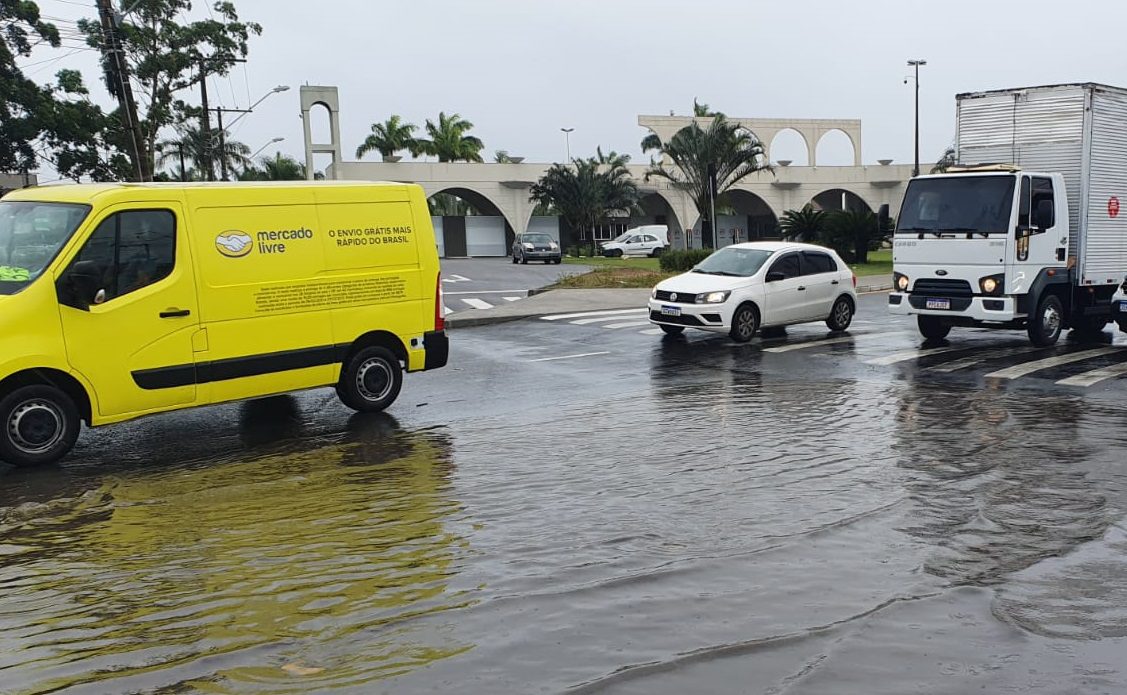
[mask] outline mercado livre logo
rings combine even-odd
[[[250,253],[254,245],[252,237],[248,234],[242,231],[236,230],[229,230],[221,233],[217,236],[215,241],[217,250],[223,255],[227,257],[234,258],[244,257]]]

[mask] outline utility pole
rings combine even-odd
[[[217,114],[217,125],[218,129],[217,134],[218,146],[217,155],[219,162],[221,175],[220,176],[220,181],[226,181],[228,174],[226,156],[226,150],[225,129],[223,119],[223,113],[238,113],[242,114],[251,113],[253,109],[229,109],[218,107],[215,110]],[[207,146],[210,147],[210,139]]]
[[[200,154],[203,160],[202,164],[205,180],[214,181],[214,171],[212,163],[211,148],[210,111],[208,101],[206,79],[207,73],[206,62],[201,58],[199,67],[200,71],[199,79],[201,92],[201,146],[202,150]]]
[[[141,131],[127,65],[117,32],[117,23],[112,6],[112,0],[96,0],[103,33],[103,53],[108,60],[107,77],[117,95],[123,124],[131,142],[133,156],[138,180],[143,182],[151,179],[145,155],[144,137]]]
[[[915,160],[913,172],[913,177],[918,176],[920,171],[919,160],[920,159],[919,152],[919,67],[926,64],[926,60],[912,59],[907,62],[908,66],[914,67],[915,71]]]
[[[182,182],[187,181],[185,165],[185,159],[183,142],[181,141],[178,145],[179,158],[180,166],[180,178]]]

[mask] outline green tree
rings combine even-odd
[[[425,129],[429,139],[421,139],[417,142],[419,150],[425,154],[437,157],[439,162],[465,161],[470,162],[483,162],[481,152],[484,148],[483,142],[477,137],[465,134],[474,127],[472,123],[464,119],[457,113],[448,115],[444,112],[440,112],[437,123],[427,119]]]
[[[507,150],[497,150],[494,154],[494,163],[514,163],[512,157]]]
[[[711,204],[713,198],[719,198],[733,186],[752,174],[771,169],[766,163],[763,146],[750,132],[729,121],[722,115],[716,115],[705,129],[695,121],[674,134],[666,144],[652,134],[642,141],[643,152],[656,148],[663,157],[663,161],[652,165],[645,175],[645,179],[658,178],[666,179],[676,188],[689,194],[702,218],[711,222]],[[715,191],[711,190],[713,180]]]
[[[821,237],[822,243],[837,251],[848,263],[866,263],[869,250],[874,250],[889,233],[890,229],[880,230],[876,214],[867,210],[830,211],[826,217],[826,224]]]
[[[294,158],[277,151],[273,157],[267,156],[259,158],[258,163],[249,166],[241,172],[238,178],[242,181],[280,181],[303,180],[307,177],[305,166]]]
[[[783,238],[805,242],[813,242],[818,240],[822,235],[826,227],[826,211],[816,209],[809,203],[799,210],[786,210],[778,222]]]
[[[378,152],[385,158],[395,155],[397,152],[407,150],[413,157],[419,153],[419,148],[413,134],[417,130],[417,126],[402,121],[401,117],[397,115],[392,115],[383,123],[376,123],[371,125],[371,132],[357,149],[356,154],[357,159],[361,159],[367,154],[374,151]]]
[[[694,117],[706,117],[725,116],[722,112],[711,110],[708,104],[700,103],[694,96],[693,109],[693,113]]]
[[[436,216],[469,216],[476,215],[477,212],[471,205],[461,198],[453,194],[444,192],[440,192],[435,194],[428,199],[428,205],[431,215]]]
[[[604,154],[601,147],[597,147],[595,159],[602,165],[606,165],[626,167],[629,163],[631,157],[627,154],[620,154],[613,150]]]
[[[232,67],[247,56],[250,37],[262,33],[259,23],[240,21],[233,1],[217,0],[210,6],[209,18],[191,22],[178,21],[181,16],[192,10],[192,0],[118,0],[120,11],[129,10],[120,26],[121,39],[133,75],[138,83],[139,121],[144,140],[139,153],[128,148],[124,151],[145,180],[150,179],[157,165],[159,132],[181,123],[188,117],[200,117],[200,109],[184,102],[179,96],[199,81],[202,67],[208,75],[221,76],[228,74]],[[101,48],[104,40],[102,27],[97,19],[80,20],[79,25],[91,47]],[[120,82],[109,58],[103,60],[106,87],[115,98],[120,94]]]
[[[246,144],[226,138],[221,152],[214,132],[209,144],[198,127],[193,124],[181,123],[175,137],[160,141],[155,145],[158,156],[157,165],[171,167],[173,176],[178,178],[180,174],[180,158],[182,152],[185,161],[190,163],[192,171],[206,178],[206,167],[209,159],[217,165],[224,158],[227,171],[236,172],[244,169],[252,164],[249,158],[251,151]]]
[[[940,158],[929,172],[933,174],[940,173],[945,173],[948,169],[956,164],[956,152],[954,144],[946,148]]]
[[[623,163],[602,164],[597,157],[585,159],[575,159],[571,165],[553,164],[530,189],[530,201],[542,207],[556,210],[570,228],[589,238],[592,256],[595,251],[594,227],[610,213],[619,212],[628,213],[636,209],[639,196],[638,187]]]

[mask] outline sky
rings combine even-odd
[[[334,85],[340,89],[342,140],[347,161],[374,124],[395,113],[420,127],[440,111],[457,112],[474,124],[473,133],[485,141],[487,161],[500,148],[532,162],[562,161],[566,158],[563,126],[569,128],[572,156],[593,155],[596,146],[631,154],[636,162],[648,161],[638,147],[646,132],[636,124],[638,114],[690,115],[694,97],[734,118],[861,118],[863,164],[883,159],[909,164],[913,158],[914,76],[906,60],[921,58],[919,108],[921,162],[934,162],[953,139],[955,93],[1086,80],[1127,87],[1127,3],[1110,0],[1075,0],[1067,3],[1038,0],[847,1],[665,0],[398,0],[234,0],[241,18],[263,24],[263,35],[252,40],[247,64],[210,81],[210,102],[229,108],[245,108],[278,84],[292,89],[269,97],[232,128],[232,136],[256,150],[278,136],[286,139],[266,149],[304,157],[298,88],[301,84]],[[48,79],[60,67],[82,69],[98,103],[111,105],[99,82],[95,53],[41,50],[20,62],[35,79]],[[93,0],[36,0],[45,16],[68,20],[95,15]],[[850,150],[843,137],[823,142],[819,163],[850,164]],[[795,142],[779,141],[771,158],[802,160]],[[206,17],[206,5],[197,2],[191,16]]]

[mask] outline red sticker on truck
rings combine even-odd
[[[1120,207],[1120,203],[1118,197],[1113,196],[1109,198],[1108,205],[1108,213],[1109,217],[1114,218],[1119,214]]]

